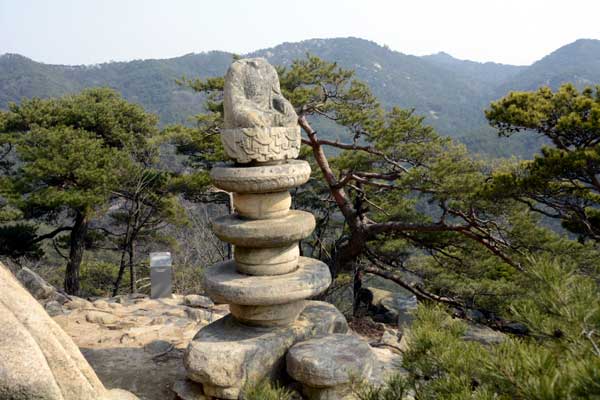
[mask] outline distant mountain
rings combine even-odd
[[[9,102],[18,102],[21,98],[58,96],[79,91],[86,87],[106,86],[118,89],[128,100],[141,104],[149,111],[159,115],[163,123],[186,122],[188,117],[200,111],[201,97],[177,85],[175,80],[183,76],[196,77],[207,77],[223,74],[232,59],[231,53],[215,52],[192,54],[170,59],[154,60],[139,60],[127,62],[114,62],[95,65],[81,66],[49,65],[33,61],[20,55],[8,54],[0,56],[0,108],[6,108]]]
[[[473,83],[482,84],[481,89],[485,90],[486,88],[493,87],[508,80],[527,68],[526,66],[517,66],[490,62],[482,63],[466,60],[457,59],[444,52],[440,52],[435,54],[420,57],[442,67],[446,68],[466,79],[472,80]]]
[[[559,87],[563,83],[571,82],[580,88],[587,86],[600,85],[600,40],[580,39],[570,44],[563,46],[520,72],[496,88],[496,96],[500,96],[511,90],[534,90],[541,86]]]
[[[469,81],[453,71],[418,57],[394,51],[370,41],[354,38],[341,38],[339,39],[316,39],[293,43],[285,43],[276,47],[256,52],[250,55],[266,57],[271,63],[287,65],[294,59],[305,57],[307,52],[318,56],[325,60],[336,61],[343,67],[354,69],[358,78],[367,82],[384,105],[397,105],[407,108],[414,108],[419,114],[426,115],[429,123],[445,134],[455,136],[483,123],[480,105],[483,100],[482,93],[475,90]]]
[[[579,86],[600,84],[600,40],[580,40],[559,49],[530,66],[517,66],[459,60],[445,53],[419,57],[404,54],[366,40],[355,38],[315,39],[294,43],[285,43],[269,49],[259,50],[248,55],[265,57],[274,64],[289,65],[294,59],[301,58],[310,53],[329,61],[337,61],[342,67],[354,69],[358,77],[368,83],[384,105],[413,108],[441,133],[458,138],[474,150],[496,155],[530,154],[537,142],[512,142],[512,148],[497,140],[492,129],[487,126],[483,112],[489,103],[512,90],[531,90],[545,84],[555,88],[568,81],[573,82]],[[168,59],[115,62],[85,66],[46,65],[15,54],[0,55],[0,108],[6,108],[9,102],[17,102],[23,98],[56,96],[94,86],[108,86],[117,89],[128,99],[143,105],[146,109],[159,115],[163,124],[188,121],[189,117],[201,111],[202,97],[178,86],[174,80],[183,77],[205,77],[223,75],[234,55],[224,52],[214,51]]]

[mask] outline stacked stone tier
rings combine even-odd
[[[287,274],[271,276],[251,276],[240,273],[236,270],[235,262],[229,261],[217,264],[206,269],[204,275],[204,287],[210,297],[218,302],[243,305],[271,305],[284,304],[305,299],[320,293],[328,287],[331,282],[331,277],[327,265],[318,260],[305,257],[300,257],[295,271]]]
[[[331,283],[331,277],[327,265],[317,260],[300,257],[299,242],[310,235],[315,227],[315,217],[310,213],[298,210],[290,210],[291,198],[288,190],[307,181],[310,176],[310,167],[306,161],[289,160],[279,164],[241,167],[231,164],[212,169],[211,175],[214,184],[221,189],[232,191],[235,214],[216,218],[212,223],[212,229],[218,238],[234,245],[234,259],[206,269],[204,277],[205,290],[215,301],[230,304],[230,311],[237,320],[249,325],[272,326],[291,324],[303,310],[306,299],[323,292]]]
[[[324,291],[331,284],[331,277],[327,265],[315,259],[299,257],[297,268],[292,272],[280,275],[250,276],[237,271],[235,261],[229,261],[212,266],[205,271],[204,280],[204,288],[213,300],[230,304],[230,310],[233,316],[239,321],[250,325],[269,326],[276,326],[287,325],[295,321],[304,308],[305,300]]]
[[[310,177],[311,169],[307,161],[299,160],[289,160],[284,163],[266,166],[244,167],[236,167],[235,164],[231,163],[215,167],[211,170],[210,176],[213,183],[216,187],[229,192],[240,193],[269,193],[288,190],[299,186],[307,182]]]
[[[212,226],[213,231],[219,239],[237,246],[255,248],[270,248],[284,246],[301,240],[309,236],[315,228],[315,220],[313,215],[307,212],[296,210],[289,210],[286,215],[275,219],[269,219],[253,220],[244,218],[236,214],[229,215],[217,218],[213,221]]]

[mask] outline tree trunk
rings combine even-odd
[[[137,291],[136,280],[136,276],[134,264],[134,244],[132,240],[129,245],[128,252],[129,261],[130,281],[130,292],[132,293],[136,293]]]
[[[118,275],[114,285],[113,292],[113,297],[117,295],[122,281],[126,266],[126,256],[129,242],[130,242],[132,220],[133,218],[131,208],[128,213],[127,225],[124,240],[122,244],[121,251],[121,255]]]
[[[353,275],[353,316],[356,317],[360,303],[359,298],[362,287],[362,274],[361,270],[357,268]]]
[[[85,239],[88,227],[88,223],[87,216],[83,213],[78,211],[75,218],[75,222],[70,237],[70,247],[69,260],[66,268],[64,284],[64,289],[67,294],[74,295],[79,295],[80,287],[80,268],[85,248]]]
[[[125,262],[126,255],[126,251],[122,249],[120,262],[118,275],[116,280],[114,284],[112,295],[113,297],[117,295],[119,290],[122,279],[125,271],[126,265],[126,260]]]

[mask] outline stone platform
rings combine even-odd
[[[237,399],[245,382],[255,382],[266,377],[273,379],[281,378],[285,370],[285,357],[287,350],[295,344],[312,338],[333,333],[347,333],[348,327],[345,318],[335,307],[327,303],[315,301],[306,301],[306,306],[294,324],[282,327],[252,327],[238,323],[230,314],[199,331],[189,345],[184,360],[188,376],[192,380],[203,384],[205,394],[224,399]]]

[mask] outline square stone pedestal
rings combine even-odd
[[[254,327],[241,324],[229,315],[206,326],[199,331],[189,345],[184,358],[188,378],[202,384],[206,395],[224,399],[237,399],[241,390],[247,382],[256,382],[264,378],[279,379],[285,376],[285,356],[288,349],[297,343],[318,336],[334,333],[346,333],[349,328],[344,317],[332,304],[316,301],[306,301],[306,305],[299,317],[293,324],[285,327]]]

